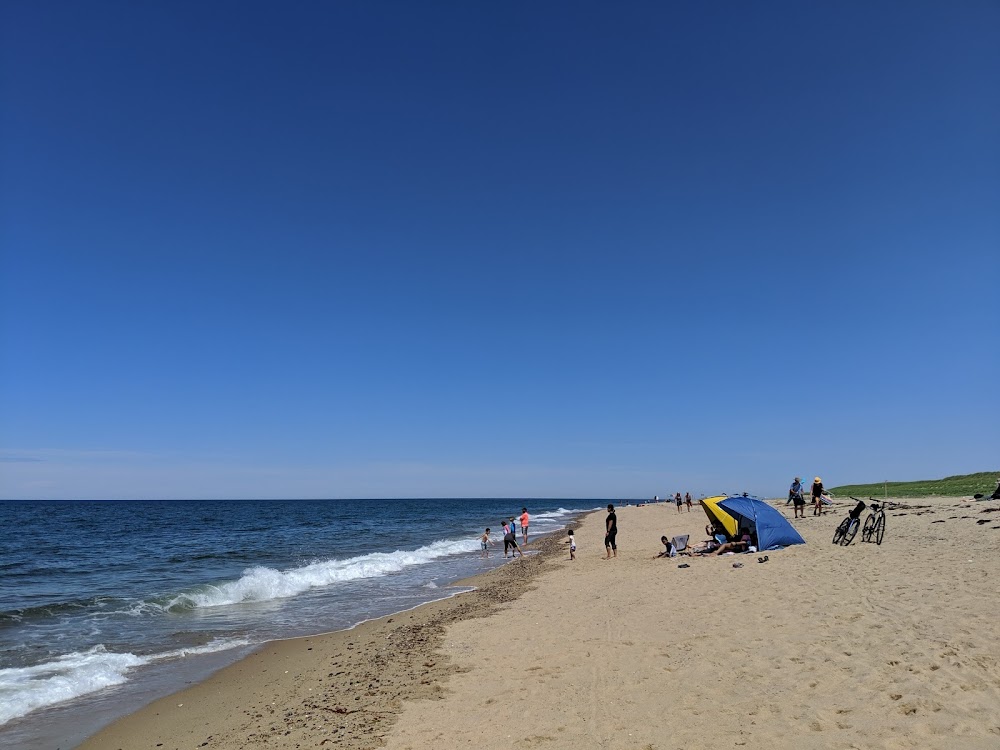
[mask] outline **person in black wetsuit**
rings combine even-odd
[[[617,519],[613,504],[607,505],[608,515],[606,519],[606,534],[605,539],[606,555],[606,559],[610,559],[617,556],[616,538],[617,530]]]

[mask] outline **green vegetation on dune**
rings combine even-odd
[[[913,481],[847,485],[828,489],[834,496],[881,497],[887,489],[889,497],[961,496],[971,496],[978,493],[989,495],[994,491],[1000,471],[994,471],[946,477],[942,479]]]

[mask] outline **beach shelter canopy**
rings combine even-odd
[[[805,543],[803,539],[781,513],[766,503],[754,497],[714,497],[701,500],[702,506],[711,521],[721,526],[729,539],[738,538],[740,529],[747,528],[755,539],[759,550],[766,550]]]
[[[737,537],[739,528],[736,524],[736,519],[720,508],[719,503],[727,498],[724,494],[707,498],[703,498],[700,502],[708,517],[711,523],[723,529],[726,536],[731,540]]]

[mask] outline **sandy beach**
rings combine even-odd
[[[765,564],[754,554],[689,559],[655,559],[661,533],[703,539],[706,516],[697,505],[690,514],[666,504],[619,508],[618,558],[604,561],[602,512],[584,518],[577,529],[577,560],[570,562],[561,536],[531,544],[536,554],[473,580],[478,590],[333,634],[272,643],[206,681],[159,701],[105,729],[80,746],[86,750],[149,748],[321,748],[580,747],[664,749],[695,746],[764,748],[1000,748],[1000,504],[949,498],[898,499],[881,546],[856,541],[847,549],[830,544],[834,528],[854,503],[837,503],[828,514],[794,521],[808,544],[768,553]]]

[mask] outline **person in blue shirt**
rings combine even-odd
[[[793,482],[790,486],[787,504],[794,503],[794,511],[795,517],[799,517],[800,513],[804,518],[804,507],[805,503],[802,491],[801,478],[795,477]]]

